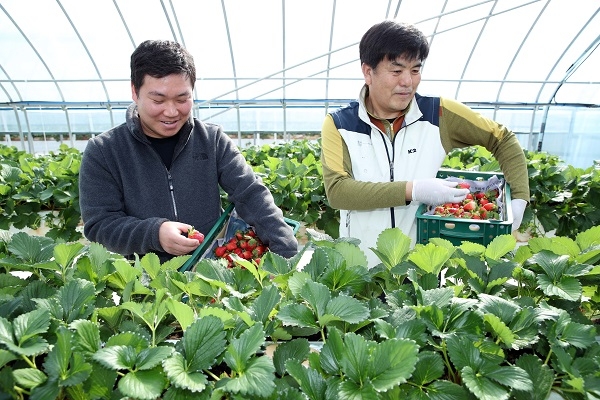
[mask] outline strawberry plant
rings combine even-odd
[[[383,231],[373,249],[383,263],[368,270],[366,257],[351,238],[333,239],[317,232],[298,256],[288,260],[267,251],[259,265],[235,256],[232,268],[217,259],[201,259],[193,270],[179,271],[189,256],[177,257],[162,264],[154,253],[131,261],[111,253],[98,244],[56,243],[50,239],[18,233],[3,241],[0,252],[0,399],[113,399],[250,398],[254,399],[301,398],[343,398],[547,399],[552,392],[571,400],[597,397],[600,392],[600,347],[597,336],[600,272],[600,226],[571,237],[535,238],[517,249],[512,235],[497,236],[488,246],[466,242],[457,247],[442,238],[411,248],[409,238],[396,228]],[[277,346],[271,357],[265,353],[268,343]]]

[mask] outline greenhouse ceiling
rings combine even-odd
[[[541,106],[550,104],[594,107],[600,105],[600,50],[600,3],[596,0],[479,0],[362,0],[201,0],[0,0],[0,108],[122,108],[131,102],[129,79],[129,58],[136,45],[147,39],[171,39],[181,42],[195,57],[198,73],[195,97],[197,108],[269,105],[282,107],[342,104],[355,98],[363,82],[358,57],[358,43],[363,33],[372,25],[384,19],[393,19],[415,23],[431,40],[431,52],[424,66],[420,92],[450,96],[469,104],[518,105]]]

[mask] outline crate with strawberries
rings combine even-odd
[[[449,240],[456,245],[460,245],[464,240],[487,245],[495,236],[510,233],[512,224],[512,214],[510,204],[510,190],[509,185],[505,183],[503,174],[486,172],[443,169],[438,172],[438,178],[442,178],[456,183],[457,187],[467,188],[471,191],[461,203],[450,203],[434,206],[421,205],[417,212],[417,243],[428,243],[430,238],[439,237]]]

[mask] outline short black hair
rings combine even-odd
[[[417,28],[413,25],[390,20],[386,20],[372,26],[362,37],[359,46],[359,51],[361,64],[365,64],[375,69],[379,63],[386,58],[394,61],[397,57],[402,56],[410,60],[418,60],[423,61],[427,58],[429,51],[429,44],[424,34]]]
[[[184,74],[190,78],[193,89],[196,79],[196,71],[194,61],[192,56],[179,42],[164,40],[146,40],[139,45],[132,54],[130,63],[131,73],[131,81],[138,95],[146,75],[156,78],[161,78],[173,74]]]

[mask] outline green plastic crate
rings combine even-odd
[[[481,244],[486,246],[497,236],[511,233],[513,218],[511,204],[510,187],[505,181],[503,185],[502,201],[504,205],[503,220],[475,220],[424,214],[427,212],[427,206],[422,203],[417,212],[417,243],[426,244],[432,238],[442,238],[448,240],[455,245],[459,245],[464,241],[468,241]],[[487,180],[494,175],[504,180],[504,174],[497,172],[468,171],[449,169],[439,169],[437,178],[455,177],[470,180]]]
[[[192,269],[195,264],[208,255],[214,247],[216,239],[217,239],[225,227],[235,207],[233,203],[230,203],[208,233],[205,235],[205,239],[200,245],[192,254],[190,258],[178,269],[181,273]],[[294,236],[300,228],[301,224],[297,221],[288,218],[284,218],[285,222],[293,229]]]

